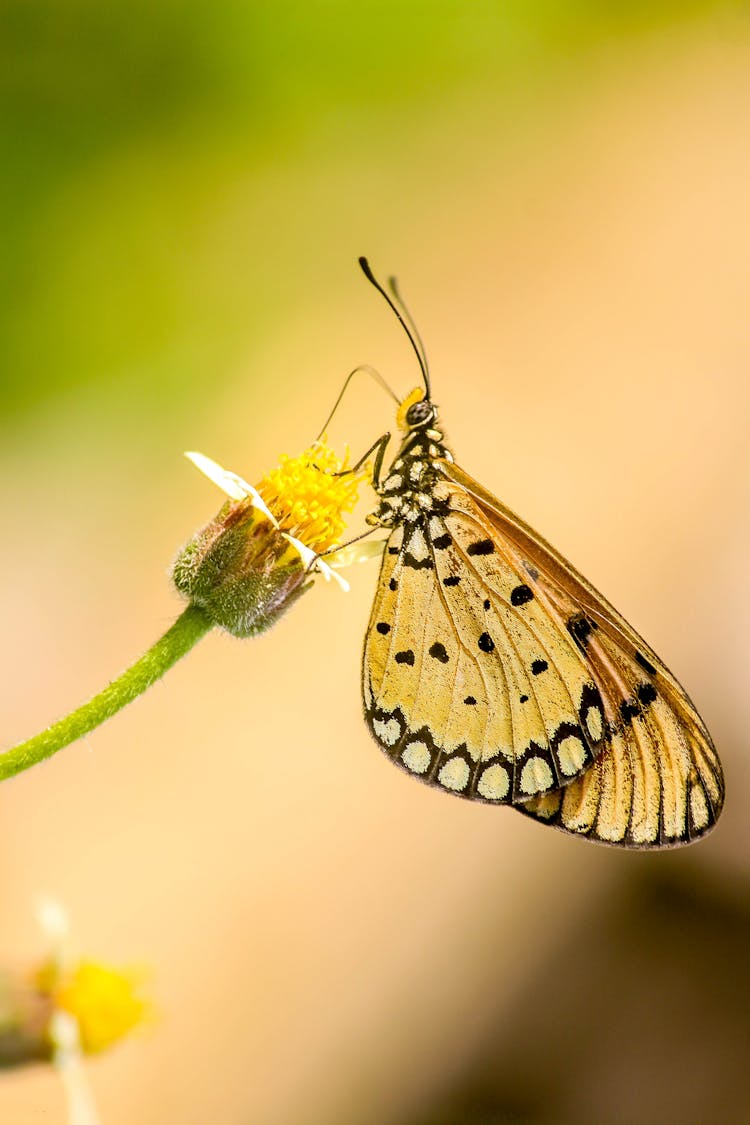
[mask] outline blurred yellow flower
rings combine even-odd
[[[36,904],[37,918],[49,942],[49,953],[45,960],[26,972],[8,970],[0,973],[0,1070],[41,1063],[51,1064],[59,1076],[66,1097],[68,1125],[99,1125],[100,1121],[86,1071],[85,1057],[105,1050],[121,1040],[149,1018],[152,1010],[137,992],[143,972],[120,969],[92,960],[71,960],[69,952],[69,923],[66,909],[56,900],[41,895]]]
[[[145,1022],[149,1014],[149,1006],[138,994],[140,979],[138,972],[117,969],[99,962],[84,960],[54,981],[48,981],[49,994],[54,1008],[69,1013],[77,1022],[80,1045],[84,1053],[93,1054],[104,1050],[123,1038],[134,1029]],[[45,978],[41,975],[39,985]]]

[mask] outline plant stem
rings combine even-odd
[[[0,755],[0,781],[11,777],[51,756],[65,746],[94,729],[140,695],[187,653],[212,627],[212,623],[203,610],[191,604],[160,639],[128,669],[94,697],[67,716],[40,733]]]

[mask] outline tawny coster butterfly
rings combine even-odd
[[[725,799],[722,771],[712,740],[687,694],[650,647],[596,589],[546,541],[455,463],[439,426],[424,348],[392,278],[387,293],[362,257],[361,268],[396,314],[418,358],[423,384],[401,403],[397,418],[402,437],[397,456],[381,481],[387,434],[374,445],[373,483],[381,502],[367,522],[389,531],[362,656],[365,718],[373,736],[392,761],[428,784],[468,799],[513,807],[537,820],[590,840],[633,848],[660,848],[691,843],[715,824]]]

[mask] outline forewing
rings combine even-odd
[[[363,688],[366,718],[374,737],[393,760],[416,776],[462,796],[497,803],[518,803],[560,788],[585,771],[604,748],[608,735],[602,700],[585,658],[556,609],[540,596],[534,575],[517,562],[476,503],[461,488],[445,486],[443,512],[418,525],[398,525],[388,541],[365,643],[363,666]]]
[[[602,700],[607,728],[607,747],[587,771],[556,792],[541,794],[518,806],[520,811],[570,832],[603,842],[635,847],[665,847],[691,842],[712,828],[723,806],[724,784],[720,762],[708,732],[685,691],[642,638],[592,585],[538,534],[455,465],[444,463],[440,467],[451,482],[466,490],[492,525],[494,535],[503,541],[512,560],[537,574],[536,587],[561,618],[578,646]]]

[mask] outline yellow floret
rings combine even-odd
[[[366,469],[340,476],[334,475],[345,470],[347,458],[342,461],[323,440],[315,443],[297,457],[282,456],[280,466],[268,473],[258,485],[258,491],[279,523],[281,530],[293,536],[318,553],[326,551],[338,542],[345,528],[344,515],[351,512],[357,503],[359,486],[368,476]]]

